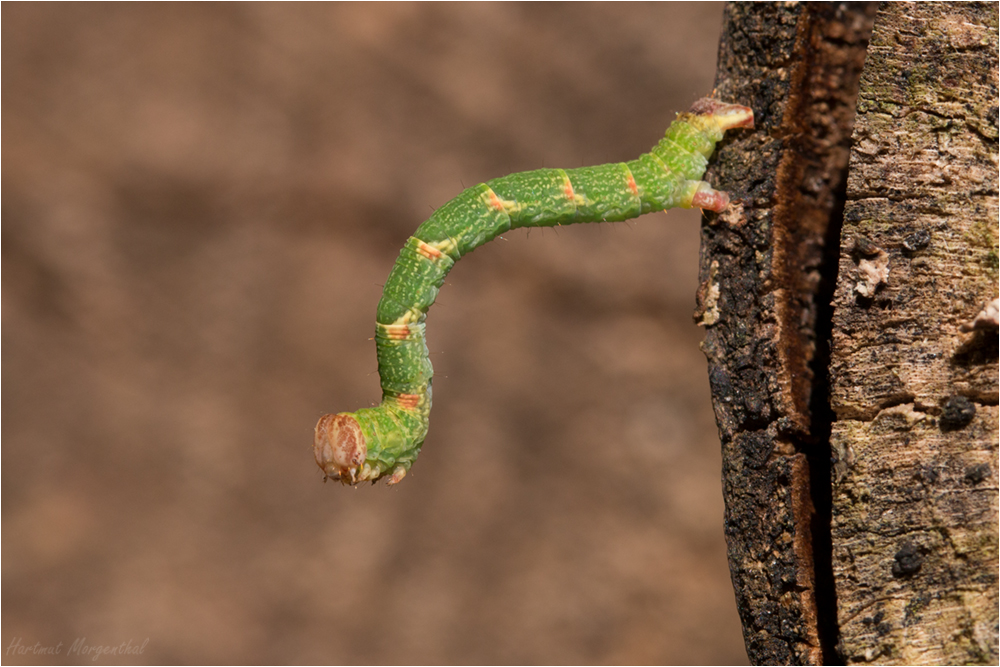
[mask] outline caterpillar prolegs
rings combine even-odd
[[[680,113],[653,150],[630,162],[571,169],[543,169],[512,174],[467,189],[433,213],[405,244],[387,280],[378,306],[375,338],[383,398],[381,404],[352,413],[327,414],[320,419],[315,429],[314,456],[326,476],[350,484],[387,477],[390,485],[400,481],[414,462],[428,432],[432,373],[425,336],[425,317],[452,266],[464,255],[512,228],[623,221],[649,212],[678,207],[723,211],[729,204],[728,194],[713,189],[701,179],[716,145],[728,129],[754,126],[752,109],[705,98],[695,103],[689,113]]]

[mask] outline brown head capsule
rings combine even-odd
[[[317,463],[327,476],[352,484],[356,482],[359,469],[364,463],[367,455],[366,439],[356,419],[349,414],[327,414],[320,419],[315,428],[314,455]]]

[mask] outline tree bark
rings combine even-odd
[[[722,145],[708,178],[739,200],[723,215],[706,217],[702,230],[701,285],[695,319],[707,328],[704,342],[722,448],[728,558],[749,657],[754,663],[799,664],[870,661],[897,662],[997,661],[997,338],[995,310],[976,316],[996,294],[997,250],[996,14],[994,5],[886,5],[880,9],[868,61],[864,62],[876,8],[872,3],[734,4],[727,6],[716,81],[718,97],[754,107],[758,127]],[[861,111],[852,146],[856,101]]]
[[[855,102],[874,11],[872,4],[735,3],[728,5],[720,48],[716,84],[718,97],[753,106],[757,128],[722,147],[708,178],[740,200],[724,214],[707,218],[702,230],[701,281],[696,320],[707,328],[704,345],[723,450],[725,522],[731,573],[750,661],[771,664],[818,664],[835,660],[836,619],[829,544],[829,456],[826,450],[830,419],[826,406],[826,365],[833,280]]]
[[[839,279],[834,302],[831,404],[836,414],[831,440],[835,458],[832,532],[841,655],[848,664],[875,661],[887,664],[997,664],[997,564],[998,338],[995,315],[975,318],[997,296],[998,154],[997,110],[998,66],[997,13],[995,3],[886,4],[879,10],[861,82],[842,235]]]

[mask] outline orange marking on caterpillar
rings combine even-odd
[[[410,334],[409,324],[389,324],[387,325],[382,325],[387,338],[391,340],[404,340],[408,338]]]
[[[440,250],[422,241],[418,241],[417,252],[426,258],[431,260],[435,260],[440,258],[444,255]]]
[[[564,181],[564,187],[563,191],[567,198],[571,202],[575,202],[575,192],[572,184],[569,178],[565,176]]]
[[[422,397],[418,394],[398,394],[396,397],[396,401],[401,408],[412,410],[417,408]]]
[[[639,190],[637,185],[631,172],[629,172],[626,183],[629,189],[634,196],[639,197]]]
[[[489,195],[489,199],[488,204],[496,210],[506,212],[506,208],[504,202],[496,195],[497,194],[490,189]]]

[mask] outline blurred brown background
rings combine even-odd
[[[314,423],[323,412],[356,409],[379,399],[372,331],[380,286],[405,239],[430,212],[471,184],[519,170],[629,160],[652,147],[676,112],[711,90],[722,8],[720,4],[555,5],[4,4],[2,14],[3,661],[9,663],[90,661],[66,650],[79,637],[89,646],[148,643],[142,655],[96,661],[162,663],[736,663],[746,661],[724,553],[719,452],[698,328],[693,325],[698,215],[677,210],[631,222],[512,233],[457,265],[429,318],[429,341],[436,370],[434,415],[422,456],[401,486],[349,488],[324,483],[310,451]],[[59,656],[16,655],[9,646],[64,645]]]

